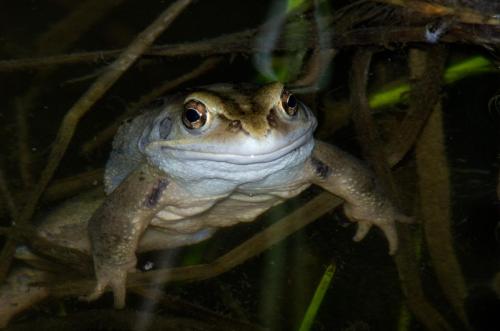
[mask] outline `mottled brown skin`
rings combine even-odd
[[[135,252],[138,246],[139,239],[145,230],[149,222],[145,221],[151,219],[162,207],[166,202],[168,195],[172,204],[172,190],[169,186],[169,181],[166,175],[159,172],[146,164],[128,177],[103,203],[95,212],[89,221],[88,228],[92,245],[92,249],[97,277],[100,281],[97,285],[95,292],[88,298],[91,300],[100,296],[107,285],[111,286],[115,294],[116,306],[123,307],[125,298],[125,287],[121,285],[125,284],[126,272],[133,270],[136,264]]]
[[[348,218],[359,225],[353,240],[358,241],[363,239],[374,224],[384,232],[389,244],[389,253],[394,254],[397,249],[397,235],[393,220],[394,216],[398,216],[398,221],[411,222],[410,218],[398,212],[383,193],[374,177],[357,159],[337,148],[317,140],[311,159],[311,164],[317,175],[311,182],[344,199],[344,210]],[[373,205],[373,211],[365,207]]]

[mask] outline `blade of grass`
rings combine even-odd
[[[303,319],[300,326],[299,331],[310,331],[316,316],[321,305],[326,292],[330,286],[332,280],[334,276],[336,269],[336,264],[330,264],[325,271],[321,279],[310,303],[307,309]]]
[[[494,65],[487,59],[481,56],[474,56],[476,57],[471,57],[451,65],[445,70],[444,77],[445,84],[451,84],[457,81],[470,76],[487,72],[493,72],[495,69]],[[380,108],[394,105],[400,101],[410,91],[410,87],[408,83],[404,83],[391,89],[378,91],[369,97],[369,104],[372,109]]]

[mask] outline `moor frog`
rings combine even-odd
[[[86,203],[82,208],[74,201],[54,213],[38,230],[41,236],[93,255],[97,284],[89,299],[97,299],[108,286],[113,290],[116,308],[125,305],[125,285],[127,273],[135,268],[137,251],[177,247],[192,244],[209,238],[218,228],[251,221],[268,209],[300,193],[313,183],[345,200],[344,209],[350,220],[358,224],[354,240],[361,240],[373,224],[383,231],[389,243],[389,253],[394,253],[398,245],[394,222],[407,220],[382,193],[371,172],[356,159],[335,147],[313,139],[316,120],[310,109],[298,100],[278,82],[262,86],[243,84],[217,84],[191,90],[166,98],[162,106],[123,124],[114,140],[113,149],[105,171],[105,189],[107,196],[98,203]],[[88,227],[88,236],[82,235]]]

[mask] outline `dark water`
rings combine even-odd
[[[312,330],[428,330],[406,308],[396,265],[388,254],[385,240],[379,230],[374,230],[360,243],[351,242],[355,227],[345,219],[340,210],[335,210],[267,250],[262,254],[215,278],[186,284],[175,284],[164,287],[171,304],[159,304],[136,294],[129,294],[127,310],[123,313],[111,311],[112,299],[109,294],[94,304],[82,303],[74,298],[52,299],[39,304],[13,321],[12,329],[30,328],[35,324],[41,329],[164,330],[166,325],[175,325],[160,318],[183,318],[188,321],[177,328],[185,330],[213,329],[229,330],[233,328],[214,322],[223,317],[250,325],[248,329],[298,330],[317,285],[328,265],[336,264],[336,271],[313,325]],[[470,330],[499,330],[500,206],[495,192],[499,166],[500,101],[490,101],[500,93],[500,75],[493,72],[470,77],[443,88],[444,131],[451,191],[451,227],[453,246],[467,289],[467,297],[463,300]],[[30,161],[28,169],[35,180],[43,169],[62,117],[96,77],[74,81],[90,74],[97,74],[110,60],[96,60],[92,62],[0,73],[0,138],[0,165],[17,200],[30,188],[23,181],[19,165],[20,110],[26,115]],[[123,48],[168,5],[169,1],[123,1],[64,47],[62,40],[72,25],[61,31],[61,42],[54,38],[37,47],[44,33],[77,8],[77,2],[59,0],[48,2],[24,1],[0,3],[0,59],[11,59]],[[166,58],[148,57],[130,69],[81,121],[70,146],[55,175],[58,179],[103,167],[111,147],[108,141],[88,155],[81,155],[82,145],[119,117],[130,104],[164,81],[173,79],[194,69],[207,54]],[[271,15],[271,3],[267,1],[217,1],[197,1],[189,7],[155,43],[167,44],[202,40],[258,26]],[[192,263],[210,262],[305,203],[321,191],[312,187],[298,197],[268,212],[257,222],[224,229],[208,242],[174,252],[157,252],[139,256],[139,266],[154,261],[155,268]],[[420,225],[411,225],[424,292],[435,309],[440,312],[455,330],[468,330],[447,298],[439,281]],[[348,73],[353,49],[344,49],[335,59],[326,84],[318,93],[298,96],[316,106],[320,127],[326,124],[324,111],[337,111],[326,105],[348,99]],[[227,55],[214,70],[183,84],[179,88],[219,82],[263,81],[250,51]],[[406,74],[407,50],[402,46],[380,54],[372,68],[372,85],[398,81]],[[410,211],[418,209],[418,202],[413,202],[418,179],[415,169],[415,156],[412,151],[397,168],[397,180]],[[359,156],[360,150],[351,121],[326,139]],[[449,45],[449,63],[478,55],[494,60],[496,55],[477,47]],[[379,119],[402,118],[405,105],[397,105],[377,115]],[[41,210],[50,210],[58,202],[42,203]],[[9,225],[9,218],[2,211],[2,226]],[[496,274],[496,289],[492,281]]]

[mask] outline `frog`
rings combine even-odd
[[[115,308],[125,307],[127,274],[136,270],[137,254],[148,250],[169,249],[191,245],[209,239],[219,229],[254,220],[270,208],[298,195],[313,184],[345,200],[342,208],[348,219],[358,225],[353,240],[361,241],[373,226],[381,229],[387,240],[390,254],[394,254],[399,246],[395,222],[412,222],[411,218],[401,212],[387,196],[371,170],[360,160],[335,146],[314,138],[317,120],[313,112],[279,81],[262,85],[243,83],[222,83],[188,89],[162,99],[159,106],[149,110],[122,124],[115,137],[111,154],[105,168],[104,183],[105,196],[100,198],[98,193],[87,194],[85,202],[77,197],[49,217],[39,226],[38,234],[42,237],[92,256],[96,282],[95,287],[84,299],[91,301],[96,300],[109,288],[113,293]]]

